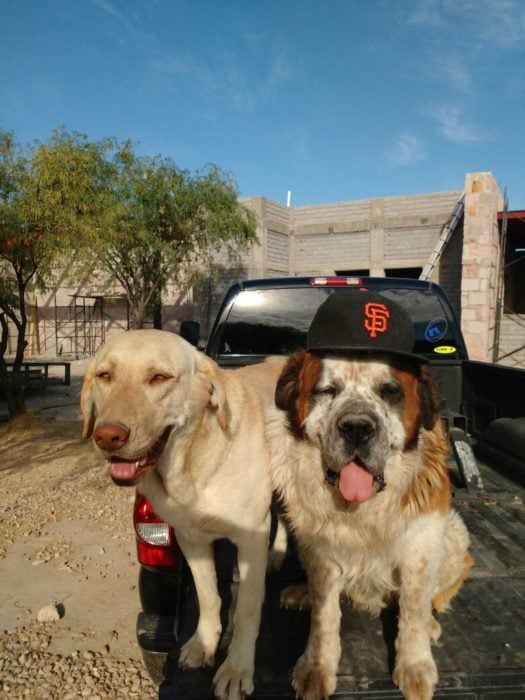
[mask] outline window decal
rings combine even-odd
[[[452,346],[439,346],[434,348],[434,352],[440,354],[452,354],[456,352],[457,352],[457,348],[456,348]]]
[[[436,318],[429,322],[425,329],[424,338],[429,342],[436,342],[443,338],[447,332],[448,326],[446,319],[442,318]]]

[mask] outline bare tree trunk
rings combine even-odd
[[[11,417],[25,413],[25,400],[21,369],[24,358],[24,352],[28,343],[26,339],[27,321],[27,315],[25,301],[25,294],[27,285],[21,269],[15,269],[17,282],[18,308],[13,307],[5,310],[0,316],[0,324],[2,331],[2,339],[0,343],[1,360],[0,365],[0,385],[5,394],[9,412]],[[17,334],[15,355],[10,372],[8,372],[5,357],[7,349],[9,333],[8,316],[14,324]]]
[[[161,294],[156,290],[153,296],[153,328],[161,330],[162,328],[162,301]]]
[[[8,338],[9,333],[7,320],[5,314],[1,312],[0,317],[0,324],[2,332],[0,342],[0,385],[1,391],[5,398],[9,414],[12,417],[26,412],[23,385],[21,377],[21,365],[23,358],[23,348],[21,360],[19,358],[18,346],[20,345],[20,335],[18,336],[17,347],[17,352],[11,373],[8,370],[5,355],[7,350]]]
[[[142,329],[144,326],[145,316],[145,312],[146,308],[144,303],[142,299],[136,303],[132,307],[133,329]]]

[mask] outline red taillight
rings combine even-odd
[[[358,277],[336,276],[319,276],[317,277],[311,277],[309,281],[311,286],[358,286],[362,285],[362,278]]]
[[[180,550],[174,536],[173,530],[167,523],[157,516],[150,502],[143,496],[137,492],[136,495],[133,515],[136,537],[138,560],[142,565],[154,567],[174,567],[180,559]]]

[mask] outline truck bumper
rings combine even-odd
[[[169,652],[176,646],[176,639],[175,632],[176,620],[175,616],[165,616],[152,613],[140,612],[137,618],[136,630],[138,642],[146,669],[153,682],[159,685],[166,679],[166,669]]]

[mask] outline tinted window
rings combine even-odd
[[[435,347],[447,347],[458,348],[458,341],[455,335],[455,326],[449,312],[444,309],[439,299],[429,290],[412,289],[382,290],[376,290],[386,297],[396,301],[405,307],[411,316],[413,322],[415,341],[414,352],[422,354],[431,354],[433,358],[446,356],[435,352]]]
[[[292,288],[249,290],[241,291],[236,297],[223,326],[219,354],[288,354],[305,345],[307,332],[316,310],[328,295],[338,290],[331,288],[304,287]],[[454,335],[454,328],[450,318],[435,295],[429,290],[409,289],[385,290],[368,285],[368,287],[401,304],[408,310],[413,320],[416,339],[415,351],[424,354],[431,353],[433,358],[440,358],[433,350],[438,346],[458,347]]]

